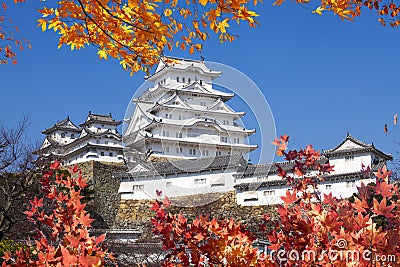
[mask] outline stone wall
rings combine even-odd
[[[153,217],[153,213],[150,209],[152,205],[152,200],[121,200],[118,192],[120,181],[112,177],[112,173],[126,171],[126,167],[118,164],[110,164],[91,161],[79,164],[80,169],[85,177],[89,178],[90,189],[93,190],[93,199],[88,202],[87,209],[95,220],[93,227],[98,228],[135,229],[143,233],[141,238],[147,240],[152,239],[150,219]],[[258,235],[259,225],[263,214],[267,213],[271,214],[273,210],[271,206],[239,206],[236,201],[236,197],[235,190],[227,193],[218,195],[197,195],[172,199],[172,204],[176,199],[180,206],[171,206],[169,210],[173,213],[183,212],[190,220],[201,214],[208,215],[219,219],[232,218],[246,224],[250,230]],[[215,200],[206,205],[199,206],[193,205],[193,203],[203,202],[205,197]]]
[[[247,225],[249,229],[258,236],[260,236],[259,227],[263,214],[267,213],[271,214],[274,209],[270,206],[240,206],[236,204],[236,195],[234,191],[232,191],[222,195],[215,201],[207,205],[199,206],[185,207],[171,206],[169,210],[173,213],[183,212],[190,220],[201,214],[208,215],[219,219],[232,218]],[[142,238],[147,240],[152,238],[151,231],[151,225],[150,220],[153,215],[153,211],[150,210],[152,200],[121,200],[120,203],[114,226],[118,228],[135,228],[143,232]],[[204,195],[185,197],[186,203],[196,203],[196,198],[204,198]],[[179,198],[181,204],[182,198]],[[172,198],[172,203],[175,201]]]
[[[116,214],[119,207],[120,197],[118,192],[120,181],[112,177],[112,173],[126,171],[125,166],[118,164],[104,163],[95,161],[91,161],[78,164],[83,176],[89,179],[89,188],[91,192],[90,196],[91,200],[87,203],[87,207],[86,209],[95,220],[92,224],[94,228],[112,228],[114,224]]]

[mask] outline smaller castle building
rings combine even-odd
[[[282,202],[280,197],[286,195],[286,191],[290,189],[286,181],[279,176],[277,165],[287,171],[291,170],[295,163],[290,161],[262,164],[250,164],[239,154],[228,155],[209,158],[192,159],[179,161],[155,162],[145,165],[143,169],[136,169],[126,173],[115,173],[114,177],[122,180],[118,192],[122,199],[153,199],[155,190],[160,190],[170,197],[177,197],[199,195],[203,194],[204,198],[211,193],[226,193],[231,190],[235,190],[237,204],[244,206],[274,205]],[[327,164],[334,165],[334,169],[330,174],[323,176],[324,180],[318,185],[322,194],[331,194],[335,197],[342,198],[350,197],[357,192],[357,188],[362,183],[367,184],[376,180],[373,173],[385,165],[387,160],[392,160],[392,156],[379,150],[372,144],[365,143],[348,134],[346,138],[336,147],[324,152],[319,160],[321,164]],[[369,173],[362,171],[362,166],[371,168]],[[312,171],[309,175],[313,175]]]
[[[53,126],[43,131],[46,136],[40,148],[36,153],[41,161],[51,161],[58,160],[64,165],[70,165],[93,160],[97,161],[115,163],[124,163],[122,137],[117,128],[121,123],[121,121],[117,121],[112,117],[111,112],[109,115],[95,114],[89,112],[85,122],[77,126],[71,121],[69,117],[63,120],[58,122]]]

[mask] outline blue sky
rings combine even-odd
[[[354,22],[346,22],[330,14],[319,16],[311,13],[312,5],[306,8],[289,2],[277,8],[267,2],[258,6],[261,26],[252,30],[245,26],[235,27],[240,38],[232,43],[220,44],[214,37],[207,42],[202,53],[206,60],[227,64],[243,72],[255,82],[268,100],[274,116],[278,134],[288,134],[292,137],[291,148],[298,148],[311,143],[319,149],[333,148],[345,138],[347,132],[368,143],[372,142],[384,152],[396,154],[399,131],[394,129],[388,136],[382,132],[385,122],[391,124],[393,115],[398,112],[399,91],[398,84],[400,55],[397,51],[400,44],[400,36],[397,29],[381,26],[372,12],[365,10],[363,15]],[[18,65],[0,65],[0,85],[1,91],[0,122],[10,127],[24,113],[31,118],[30,136],[35,139],[42,138],[41,131],[68,116],[77,124],[83,122],[89,110],[96,113],[111,113],[118,119],[122,119],[130,99],[143,80],[145,73],[139,73],[131,77],[128,72],[123,71],[115,60],[99,61],[94,48],[71,52],[68,47],[57,49],[57,36],[52,32],[41,32],[35,21],[39,16],[34,9],[42,4],[38,1],[30,1],[18,6],[11,5],[10,13],[19,27],[22,35],[31,41],[33,49],[21,51]],[[176,49],[168,55],[201,59],[198,54],[191,55]]]

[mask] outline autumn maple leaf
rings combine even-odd
[[[299,198],[297,196],[295,191],[292,192],[288,190],[286,192],[286,196],[282,196],[281,198],[285,204],[292,204],[297,202]]]
[[[390,218],[394,216],[391,212],[396,206],[395,202],[388,206],[387,205],[386,197],[384,197],[379,203],[377,199],[375,199],[373,200],[373,204],[374,212],[378,215],[382,215],[388,218]]]

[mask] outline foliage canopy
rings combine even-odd
[[[43,31],[52,30],[59,35],[58,47],[65,45],[70,46],[71,50],[83,48],[91,44],[98,48],[98,55],[100,59],[116,58],[124,69],[130,70],[131,74],[140,70],[148,72],[160,59],[166,49],[170,50],[175,46],[183,50],[188,49],[190,53],[201,51],[204,43],[212,34],[216,34],[221,42],[233,41],[237,36],[231,25],[244,23],[251,27],[257,27],[257,9],[261,8],[257,0],[144,0],[59,0],[43,4],[43,8],[39,10],[42,17],[38,19],[38,25]],[[293,2],[317,7],[313,12],[321,15],[323,11],[330,11],[345,20],[351,20],[360,15],[363,7],[376,11],[382,25],[390,24],[394,28],[400,24],[399,15],[400,9],[395,1],[387,2],[380,0],[324,0],[314,3],[309,0],[297,0]],[[3,14],[0,18],[0,63],[6,63],[10,60],[15,63],[16,52],[12,43],[21,50],[23,41],[16,39],[12,34],[13,30],[7,25],[10,21]],[[274,5],[281,5],[285,0],[275,0]],[[2,3],[4,14],[8,5]],[[26,0],[13,0],[18,3]]]

